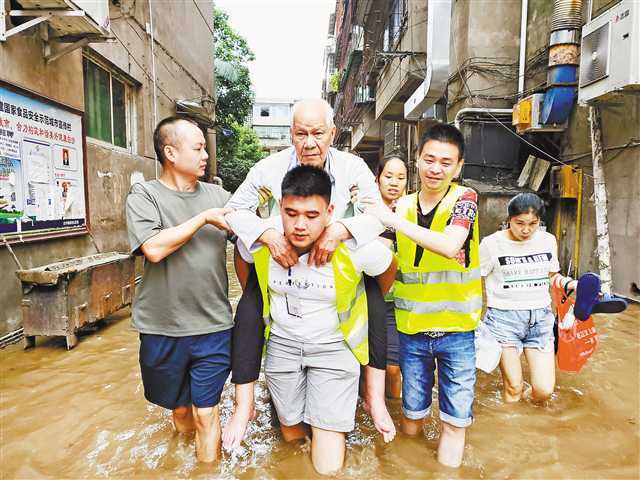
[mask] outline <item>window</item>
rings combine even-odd
[[[270,113],[270,110],[268,106],[264,107],[261,107],[260,110],[260,116],[263,117],[269,117]]]
[[[288,118],[289,114],[289,106],[287,105],[276,105],[272,108],[274,109],[274,114],[273,112],[274,117],[287,118]]]
[[[254,126],[254,130],[257,136],[261,139],[288,140],[289,139],[290,127],[286,126]]]
[[[131,148],[130,107],[129,92],[130,86],[112,73],[85,56],[83,60],[86,132],[88,136],[127,149]]]

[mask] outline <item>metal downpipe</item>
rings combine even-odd
[[[561,124],[567,120],[573,108],[577,92],[577,77],[579,62],[580,29],[582,24],[582,0],[555,0],[552,15],[547,82],[547,89],[542,107],[541,120],[543,124]]]

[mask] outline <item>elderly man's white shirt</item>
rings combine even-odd
[[[380,195],[373,174],[361,158],[349,153],[330,148],[325,163],[325,169],[333,180],[331,202],[334,206],[333,220],[338,220],[349,230],[355,242],[359,246],[372,241],[384,231],[384,226],[375,218],[369,215],[362,214],[358,202],[365,198],[380,200]],[[227,207],[236,210],[226,216],[227,223],[245,245],[252,246],[270,225],[266,218],[262,219],[255,214],[260,204],[260,189],[265,187],[270,190],[275,200],[281,201],[281,183],[286,173],[299,164],[293,146],[271,155],[261,160],[251,168],[246,178],[227,203]],[[355,186],[358,190],[356,206],[352,206],[350,189]],[[279,215],[279,211],[276,209],[268,213],[272,216]]]

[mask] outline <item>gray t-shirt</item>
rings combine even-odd
[[[133,308],[133,327],[141,333],[179,337],[204,334],[230,329],[233,324],[230,304],[228,298],[228,281],[226,267],[226,233],[211,225],[205,225],[183,246],[157,263],[145,262],[143,277]],[[141,255],[140,246],[162,230],[182,224],[203,211],[215,207],[223,207],[230,197],[230,193],[215,185],[199,182],[195,192],[178,192],[167,187],[157,180],[132,185],[127,200],[126,209],[129,241],[132,253]]]

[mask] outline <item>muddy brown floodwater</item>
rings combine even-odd
[[[251,424],[247,439],[240,451],[224,455],[216,467],[199,465],[195,460],[193,439],[174,434],[169,412],[144,401],[137,360],[138,336],[130,327],[130,311],[125,309],[108,319],[102,326],[81,336],[79,346],[67,353],[63,339],[39,339],[36,349],[23,351],[19,343],[0,351],[1,393],[0,478],[198,478],[315,478],[306,444],[286,445],[274,428],[264,379],[258,382],[258,419]],[[489,375],[479,372],[474,425],[469,429],[463,467],[455,471],[438,466],[434,454],[439,433],[437,420],[427,420],[422,437],[412,438],[401,435],[386,446],[376,434],[370,419],[358,408],[357,429],[348,436],[348,457],[339,478],[395,479],[410,478],[634,478],[640,478],[639,383],[640,308],[634,304],[623,314],[596,317],[600,347],[579,375],[558,374],[558,384],[552,399],[544,407],[525,402],[506,406],[501,399],[499,372]],[[227,384],[221,404],[222,423],[230,417],[233,390]],[[398,426],[401,406],[398,400],[390,403],[390,410]],[[236,303],[241,291],[233,278],[230,294]]]

